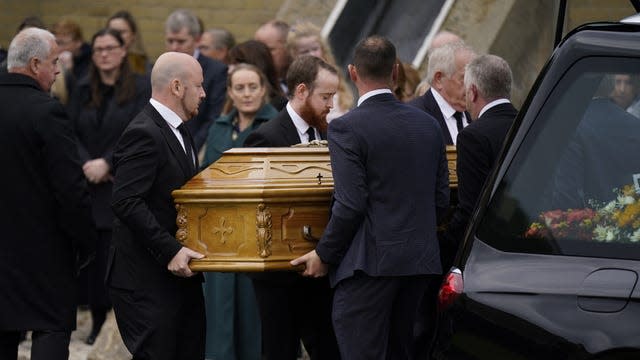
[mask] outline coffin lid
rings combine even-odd
[[[333,182],[328,147],[298,147],[284,148],[234,148],[223,153],[222,157],[188,181],[181,189],[175,190],[172,194],[177,202],[195,202],[220,200],[225,201],[250,201],[268,198],[293,200],[297,197],[310,198],[317,197],[326,198],[333,190]]]

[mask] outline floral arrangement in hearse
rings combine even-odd
[[[560,238],[582,240],[592,240],[606,242],[619,242],[628,243],[640,241],[640,195],[633,185],[627,185],[622,188],[613,190],[617,195],[615,199],[607,203],[600,203],[594,200],[589,200],[589,208],[561,210],[559,209],[542,212],[538,217],[538,221],[531,224],[525,233],[525,238]]]

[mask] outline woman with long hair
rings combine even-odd
[[[150,83],[148,77],[132,73],[129,67],[126,55],[125,43],[119,31],[107,28],[98,31],[91,40],[92,56],[88,75],[77,83],[68,104],[68,109],[79,143],[79,151],[83,164],[83,170],[93,197],[93,215],[100,235],[95,260],[88,268],[89,305],[92,316],[92,330],[86,342],[92,345],[99,333],[107,312],[111,306],[104,283],[108,250],[110,242],[113,216],[110,205],[112,182],[112,164],[111,159],[114,146],[127,125],[150,99]]]
[[[107,22],[106,27],[120,31],[122,37],[125,43],[129,65],[132,71],[139,74],[148,74],[152,68],[148,57],[145,51],[141,35],[136,22],[132,14],[125,10],[121,10],[112,15]]]

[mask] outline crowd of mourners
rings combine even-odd
[[[443,30],[432,39],[426,76],[397,57],[394,45],[385,37],[373,36],[360,40],[347,67],[336,64],[332,51],[316,23],[272,20],[256,27],[254,38],[237,44],[233,34],[224,28],[206,28],[196,13],[180,8],[169,15],[165,23],[165,52],[155,60],[146,54],[139,25],[128,10],[115,12],[87,42],[78,23],[66,18],[48,27],[35,16],[23,20],[0,66],[0,98],[10,102],[0,117],[0,151],[7,175],[2,175],[0,221],[5,234],[0,241],[0,359],[17,358],[17,344],[32,330],[32,359],[67,359],[69,336],[74,327],[77,306],[89,308],[93,326],[85,343],[94,344],[108,313],[113,308],[124,343],[135,359],[295,360],[305,350],[312,359],[426,359],[433,334],[437,293],[443,272],[450,266],[483,185],[517,111],[510,103],[511,72],[505,60],[493,55],[478,55],[457,35]],[[331,219],[317,249],[292,262],[305,265],[304,273],[191,273],[188,262],[206,255],[184,247],[176,240],[176,212],[169,194],[232,148],[287,146],[327,139],[336,183]],[[446,145],[458,147],[458,203],[450,205]]]

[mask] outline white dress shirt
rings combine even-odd
[[[290,104],[289,101],[286,106],[286,109],[294,124],[297,130],[299,138],[301,143],[309,143],[309,137],[306,131],[310,128],[309,124],[300,117],[295,111]],[[318,130],[314,128],[315,139],[320,140],[321,138]]]
[[[458,133],[457,123],[454,115],[456,111],[434,88],[431,88],[434,98],[438,105],[440,109],[454,144],[455,146],[456,142]],[[462,112],[462,117],[463,127],[467,127],[468,123],[465,112]]]

